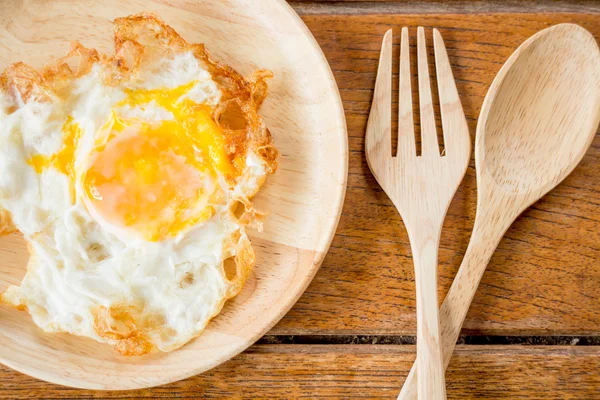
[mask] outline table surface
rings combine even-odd
[[[500,67],[518,45],[534,33],[555,23],[570,22],[582,25],[600,39],[600,1],[423,1],[406,3],[402,1],[303,1],[291,2],[322,47],[337,80],[346,111],[350,156],[347,196],[338,231],[322,267],[299,302],[263,340],[238,357],[205,374],[158,388],[128,392],[94,392],[71,389],[45,383],[0,366],[0,399],[41,398],[261,398],[332,397],[394,398],[414,359],[415,315],[413,269],[406,231],[397,212],[369,172],[363,152],[365,127],[371,102],[382,36],[387,29],[394,28],[394,52],[399,55],[399,28],[408,26],[414,43],[417,26],[438,27],[444,38],[473,139],[476,121],[485,93]],[[485,398],[570,399],[600,399],[600,134],[597,135],[579,167],[556,189],[528,210],[510,228],[490,262],[464,326],[462,344],[458,346],[447,374],[449,399]],[[445,296],[466,248],[474,219],[476,196],[475,170],[472,162],[445,221],[440,250],[440,297]]]

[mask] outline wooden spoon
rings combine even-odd
[[[580,26],[572,24],[560,24],[539,32],[521,45],[506,62],[493,82],[484,101],[478,123],[475,148],[478,192],[476,218],[471,239],[462,263],[440,311],[440,321],[444,362],[448,365],[465,317],[488,262],[504,234],[519,214],[555,187],[575,168],[590,145],[600,121],[600,51],[592,35]],[[417,369],[414,364],[397,399],[417,399]]]

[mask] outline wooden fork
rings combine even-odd
[[[392,43],[392,30],[386,32],[383,41],[373,101],[368,122],[365,145],[367,162],[376,179],[390,198],[399,212],[408,231],[414,263],[416,285],[417,337],[418,395],[420,400],[446,399],[444,364],[441,350],[437,290],[437,263],[440,235],[444,219],[450,202],[466,171],[470,155],[470,141],[468,128],[456,87],[442,37],[437,30],[433,30],[435,59],[445,151],[441,156],[439,149],[429,76],[424,29],[419,26],[417,38],[418,76],[422,154],[417,156],[413,123],[408,28],[402,28],[400,62],[398,144],[396,156],[392,156],[391,143]]]

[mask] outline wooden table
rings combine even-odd
[[[50,385],[0,366],[0,399],[38,398],[57,399],[114,398],[293,398],[297,397],[364,398],[394,398],[414,359],[415,314],[412,264],[407,236],[396,210],[370,174],[363,154],[364,137],[382,35],[393,26],[397,56],[400,26],[409,26],[413,37],[417,26],[438,27],[444,37],[472,135],[482,100],[497,71],[517,46],[536,31],[557,23],[572,22],[584,26],[600,39],[600,1],[404,1],[304,1],[292,2],[324,50],[338,83],[347,116],[350,154],[348,189],[342,218],[331,249],[314,281],[289,314],[261,341],[240,356],[205,374],[159,388],[127,392],[92,392]],[[600,399],[600,133],[578,169],[557,188],[521,216],[507,234],[492,259],[471,308],[461,340],[447,374],[449,399],[487,398],[528,399]],[[450,209],[442,237],[440,255],[440,297],[446,294],[467,245],[474,218],[476,193],[473,163]]]

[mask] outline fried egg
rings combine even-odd
[[[18,229],[27,241],[31,253],[26,275],[20,286],[10,286],[0,297],[0,302],[28,311],[37,325],[46,332],[67,332],[110,344],[123,355],[140,355],[153,351],[173,351],[200,334],[211,319],[219,313],[225,301],[238,293],[254,263],[254,253],[246,232],[247,225],[259,228],[261,215],[249,202],[276,167],[277,154],[266,126],[257,111],[266,96],[266,80],[271,74],[261,69],[247,80],[229,67],[212,60],[203,45],[190,45],[155,15],[143,14],[115,20],[115,55],[109,57],[75,43],[69,56],[39,72],[21,62],[8,67],[0,77],[0,234]]]

